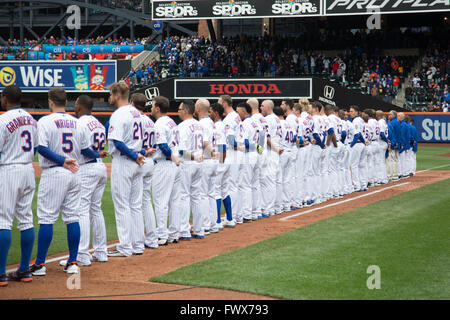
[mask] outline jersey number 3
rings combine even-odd
[[[22,132],[21,135],[22,138],[25,138],[25,145],[21,147],[24,152],[30,152],[32,148],[31,135],[29,131],[26,130]]]

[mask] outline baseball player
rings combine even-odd
[[[388,147],[389,151],[389,155],[386,160],[387,174],[390,181],[399,181],[399,174],[398,170],[399,166],[398,162],[399,150],[400,128],[400,124],[397,119],[397,112],[393,110],[389,113],[388,117],[389,123],[388,121],[389,140]]]
[[[76,101],[74,111],[78,119],[79,130],[83,130],[88,138],[92,150],[98,152],[101,158],[96,158],[94,159],[83,156],[79,164],[80,166],[79,174],[81,183],[81,190],[79,212],[79,221],[81,234],[77,260],[79,266],[87,266],[91,264],[91,261],[105,262],[108,260],[107,253],[107,240],[105,223],[103,213],[101,207],[102,198],[107,180],[107,169],[101,159],[109,154],[105,151],[106,137],[105,127],[91,114],[93,106],[93,101],[88,95],[80,95]],[[90,234],[91,224],[93,233],[93,246],[94,252],[92,257],[89,252]]]
[[[189,240],[190,238],[179,237],[180,222],[181,214],[180,200],[181,178],[180,166],[182,161],[179,157],[178,149],[180,136],[177,125],[167,114],[169,107],[169,101],[166,97],[158,96],[153,101],[152,110],[152,114],[155,119],[156,145],[157,150],[153,156],[155,164],[152,181],[152,188],[157,224],[158,245],[165,245],[169,243],[174,243],[180,240]]]
[[[281,131],[282,130],[280,120],[273,112],[274,104],[272,100],[264,100],[261,104],[261,110],[267,123],[267,144],[268,150],[265,163],[262,173],[262,187],[264,195],[263,200],[264,213],[271,215],[282,213],[282,205],[281,198],[276,196],[281,194],[282,190],[280,165],[279,157],[284,151],[284,149],[280,147]]]
[[[226,114],[224,120],[227,143],[227,155],[225,161],[230,167],[229,169],[231,182],[230,185],[230,193],[232,205],[233,218],[237,224],[243,224],[243,219],[241,209],[241,201],[239,193],[239,166],[240,158],[239,160],[240,153],[235,149],[237,146],[236,138],[239,132],[239,124],[241,123],[241,119],[232,106],[232,100],[230,96],[226,95],[223,95],[219,97],[218,103],[222,105]]]
[[[367,109],[363,111],[369,118],[367,122],[366,128],[367,132],[367,140],[368,144],[366,149],[368,154],[368,186],[377,186],[380,184],[376,183],[376,170],[370,170],[369,168],[377,168],[376,159],[376,155],[379,148],[378,143],[380,136],[380,129],[378,125],[378,121],[375,118],[375,110],[371,109]]]
[[[386,160],[386,153],[388,149],[388,139],[389,135],[388,126],[386,121],[384,117],[384,114],[382,110],[378,110],[376,113],[376,118],[378,122],[378,125],[380,132],[378,143],[377,163],[377,167],[376,171],[378,175],[378,184],[387,184],[388,182],[386,163],[385,158]]]
[[[145,238],[144,242],[145,248],[155,249],[158,248],[158,238],[156,232],[156,219],[151,197],[154,162],[152,157],[156,150],[154,147],[155,143],[155,125],[151,118],[145,115],[144,112],[147,99],[144,94],[136,93],[131,96],[130,102],[132,106],[139,110],[141,114],[142,128],[142,138],[143,140],[142,149],[147,151],[145,162],[141,167],[143,179],[142,211],[145,234]]]
[[[411,171],[411,175],[415,175],[416,171],[417,160],[416,159],[416,154],[418,150],[418,142],[419,140],[417,130],[415,126],[414,125],[414,120],[410,117],[409,120],[411,127],[411,141],[412,147],[411,158],[412,164]]]
[[[119,82],[111,85],[109,103],[118,108],[111,116],[108,136],[109,148],[112,159],[111,176],[111,192],[115,210],[116,225],[119,241],[116,249],[108,252],[108,256],[113,257],[128,257],[134,254],[139,255],[143,253],[145,249],[144,238],[144,228],[142,212],[143,173],[141,167],[145,162],[145,156],[141,154],[143,142],[142,135],[142,122],[140,112],[134,107],[129,104],[129,88],[125,83]]]
[[[330,130],[330,125],[329,120],[325,112],[325,107],[321,104],[320,112],[320,116],[319,121],[321,125],[321,130],[323,134],[323,143],[326,147],[322,152],[321,171],[322,198],[322,202],[326,201],[332,198],[331,189],[330,179],[331,171],[330,166],[331,168],[330,162],[331,148],[329,147],[331,142],[328,131]]]
[[[364,125],[364,121],[360,115],[359,107],[355,106],[350,106],[350,116],[352,120],[353,128],[353,138],[350,144],[351,152],[351,158],[350,160],[351,164],[352,178],[355,191],[364,191],[367,187],[367,181],[365,181],[364,171],[366,166],[366,150],[365,145],[366,141],[363,135]]]
[[[64,264],[64,272],[69,273],[78,273],[77,257],[80,238],[79,211],[81,184],[78,172],[80,164],[83,160],[82,155],[93,159],[100,157],[98,153],[90,149],[90,143],[84,130],[80,130],[77,118],[65,113],[65,106],[67,102],[66,92],[60,88],[53,88],[48,92],[49,104],[51,114],[43,117],[38,121],[39,161],[42,172],[37,199],[37,213],[39,224],[37,255],[35,263],[29,268],[34,276],[46,276],[45,262],[48,249],[51,243],[53,235],[53,225],[56,221],[61,210],[63,222],[66,224],[69,253],[69,258]]]
[[[313,200],[315,204],[320,204],[323,200],[324,193],[324,189],[322,185],[324,177],[323,176],[323,166],[325,153],[323,152],[326,148],[326,145],[324,143],[324,132],[323,130],[324,126],[322,122],[320,113],[323,107],[320,102],[312,102],[312,118],[313,122],[312,131],[310,134],[310,140],[313,141],[313,147],[311,150],[312,174],[312,179],[311,183],[313,187]]]
[[[251,118],[252,111],[251,106],[247,103],[242,102],[238,104],[236,111],[239,115],[242,121],[239,127],[239,133],[237,139],[237,150],[243,154],[238,158],[241,159],[239,173],[240,171],[240,179],[239,192],[241,196],[242,205],[241,208],[243,215],[243,222],[250,222],[257,219],[257,212],[254,220],[253,218],[253,197],[252,182],[254,178],[255,165],[256,165],[258,158],[257,152],[260,139],[260,135],[259,126],[255,120]]]
[[[297,180],[298,198],[302,206],[311,206],[313,197],[312,167],[311,157],[310,157],[312,146],[310,138],[313,131],[314,123],[311,114],[311,106],[309,102],[306,98],[302,98],[294,109],[299,119],[299,125],[297,134],[298,138],[298,146],[299,148],[297,158]]]
[[[343,127],[341,120],[337,116],[335,112],[335,107],[328,104],[325,108],[325,112],[328,118],[329,122],[329,126],[327,140],[327,145],[329,146],[330,154],[330,173],[329,180],[330,190],[333,198],[342,198],[343,194],[343,178],[341,174],[343,167],[343,145],[341,141],[342,137]]]
[[[229,165],[225,163],[227,146],[225,127],[222,118],[224,111],[222,105],[216,103],[211,106],[211,118],[214,122],[214,132],[212,145],[218,161],[216,168],[216,171],[214,183],[214,193],[216,201],[217,213],[217,224],[218,224],[224,227],[235,227],[235,222],[232,215],[232,209],[230,193],[230,184],[232,183],[229,170]],[[221,214],[222,200],[226,214],[226,218],[223,222],[221,219]]]
[[[298,116],[294,112],[294,104],[293,100],[288,99],[282,101],[281,106],[282,109],[286,118],[285,120],[287,125],[292,129],[293,133],[294,143],[292,144],[288,141],[291,137],[286,125],[286,131],[289,136],[283,134],[284,138],[284,142],[286,146],[287,155],[291,155],[291,159],[288,160],[287,169],[284,173],[284,177],[286,180],[286,185],[284,193],[288,197],[288,201],[290,204],[290,208],[286,208],[285,212],[294,209],[296,209],[302,206],[301,202],[298,204],[296,191],[297,171],[301,171],[301,169],[296,171],[295,167],[299,150],[298,146],[299,134],[299,120]]]
[[[9,281],[29,282],[33,280],[29,268],[35,234],[33,223],[32,201],[35,190],[35,183],[34,170],[32,164],[37,143],[37,124],[30,114],[21,108],[21,91],[19,87],[13,85],[4,88],[1,94],[1,105],[5,107],[7,112],[0,116],[0,188],[1,192],[0,207],[0,286],[6,286]],[[7,275],[6,270],[7,259],[12,239],[11,231],[14,217],[16,217],[20,233],[21,255],[19,268],[14,272]]]
[[[217,206],[215,190],[215,184],[218,161],[215,157],[215,152],[217,149],[213,147],[215,125],[213,121],[210,117],[210,104],[208,100],[204,99],[198,99],[195,104],[195,113],[199,120],[199,124],[202,126],[203,130],[204,143],[202,147],[204,150],[204,154],[205,158],[202,164],[202,177],[208,202],[208,204],[205,210],[206,215],[203,220],[204,222],[204,233],[217,233],[223,226],[217,223]]]
[[[180,237],[187,238],[191,237],[191,227],[189,222],[190,216],[190,212],[192,209],[193,223],[193,230],[192,237],[198,239],[203,239],[205,234],[204,231],[204,220],[208,214],[208,206],[209,202],[207,198],[206,191],[205,181],[202,176],[203,170],[201,163],[204,159],[203,149],[204,143],[204,136],[203,129],[198,120],[194,119],[195,106],[192,100],[184,100],[179,107],[179,116],[182,121],[178,126],[180,136],[179,145],[179,154],[183,161],[181,168],[182,185],[180,193],[182,214],[180,228]]]
[[[268,217],[271,215],[264,213],[265,209],[263,205],[263,199],[265,195],[264,189],[262,187],[262,171],[266,168],[267,150],[267,134],[268,126],[264,116],[259,112],[259,102],[256,98],[252,98],[246,101],[250,106],[252,110],[252,118],[258,126],[258,129],[260,133],[260,137],[258,143],[262,150],[262,152],[258,155],[256,163],[254,167],[254,174],[252,184],[252,207],[253,205],[252,214],[252,219],[260,219],[263,217]]]
[[[281,107],[274,107],[274,114],[277,115],[280,120],[281,130],[281,137],[279,145],[285,151],[280,156],[281,185],[281,192],[279,195],[282,205],[282,211],[285,212],[291,211],[291,207],[293,204],[293,194],[292,183],[291,181],[294,176],[293,165],[295,156],[297,135],[296,137],[296,128],[292,127],[284,118],[285,111]]]
[[[343,179],[343,189],[345,195],[349,194],[353,192],[353,187],[350,168],[351,150],[349,143],[353,140],[354,133],[353,124],[348,118],[345,110],[341,109],[338,112],[339,117],[343,126],[343,130],[341,134],[341,141],[343,144],[343,173],[342,171]]]
[[[400,179],[403,179],[407,177],[407,152],[410,146],[408,140],[409,132],[407,125],[405,121],[405,113],[397,113],[397,119],[399,123],[400,131],[399,137],[396,139],[399,145],[398,170]]]

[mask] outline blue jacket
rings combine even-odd
[[[389,124],[391,127],[389,129],[389,136],[391,140],[391,144],[393,148],[397,150],[400,149],[401,133],[401,125],[399,121],[395,118],[389,122]]]
[[[403,121],[400,121],[400,133],[399,137],[398,142],[400,146],[399,151],[402,152],[406,150],[410,149],[409,136],[409,127],[407,123]]]
[[[412,147],[413,151],[413,152],[417,152],[418,147],[418,143],[419,139],[418,134],[416,127],[412,124],[411,125],[411,129],[413,142],[414,142]]]

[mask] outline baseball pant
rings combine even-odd
[[[378,146],[376,141],[371,141],[369,145],[366,148],[368,161],[367,162],[367,175],[368,183],[374,184],[376,181],[376,169],[375,171],[376,165],[376,155],[378,150]]]
[[[193,233],[200,236],[204,236],[204,219],[207,215],[207,209],[209,202],[206,195],[206,186],[204,185],[203,172],[203,164],[191,161],[186,161],[181,166],[181,175],[180,208],[182,213],[180,223],[180,237],[191,237],[190,228],[191,230],[190,221],[190,214],[192,209]]]
[[[252,204],[253,200],[253,196],[252,187],[254,176],[254,169],[256,164],[257,156],[256,152],[248,152],[240,156],[241,162],[239,166],[240,181],[239,186],[239,195],[240,193],[239,201],[241,202],[240,206],[242,215],[242,219],[252,219],[252,214],[253,206]]]
[[[340,188],[342,184],[342,179],[340,179],[341,165],[342,160],[341,153],[341,147],[343,146],[338,144],[338,147],[334,147],[334,145],[330,145],[329,150],[329,179],[328,179],[330,187],[329,191],[333,197],[338,196],[341,192]]]
[[[242,214],[240,205],[241,205],[240,197],[239,193],[240,175],[239,171],[240,167],[239,165],[240,161],[239,156],[240,158],[239,152],[235,151],[227,150],[227,154],[226,157],[225,162],[229,167],[229,174],[230,182],[229,187],[232,204],[232,208],[233,216],[236,221],[242,221]]]
[[[311,157],[313,145],[309,144],[299,149],[298,164],[296,170],[299,173],[300,179],[297,183],[298,206],[302,204],[313,199],[312,188],[310,178],[313,176],[312,171],[312,164]]]
[[[79,173],[73,173],[62,167],[55,167],[43,169],[41,176],[38,193],[37,202],[37,214],[39,224],[44,224],[53,225],[57,220],[59,216],[59,212],[61,212],[63,221],[66,225],[72,223],[79,222],[80,184],[80,180]]]
[[[18,229],[22,231],[33,228],[33,221],[32,202],[35,190],[35,179],[34,170],[32,164],[22,164],[0,165],[0,188],[2,195],[0,203],[0,229],[11,230],[13,225],[13,220],[16,216]]]
[[[156,160],[155,163],[152,180],[152,188],[157,224],[157,234],[159,239],[166,240],[169,238],[174,239],[178,239],[179,235],[181,211],[180,201],[181,175],[180,168],[170,160]]]
[[[156,224],[156,218],[152,200],[152,183],[154,167],[154,161],[150,158],[146,158],[146,163],[140,168],[143,172],[143,187],[142,206],[142,210],[144,222],[145,238],[144,242],[146,247],[157,248],[158,246],[158,240]]]
[[[292,199],[294,198],[293,193],[294,191],[292,181],[294,177],[293,165],[294,161],[294,152],[286,148],[283,153],[280,157],[280,168],[282,180],[281,183],[282,192],[277,196],[281,197],[282,203],[282,211],[291,211],[291,205],[293,205]]]
[[[344,187],[344,194],[349,194],[353,192],[352,176],[351,167],[351,156],[352,150],[349,145],[344,145],[343,152],[343,167]]]
[[[311,171],[310,169],[307,181],[308,188],[310,189],[309,193],[313,196],[311,200],[316,201],[321,200],[322,195],[321,182],[321,163],[323,154],[320,146],[316,145],[312,145],[310,154],[311,162]]]
[[[273,158],[277,157],[276,153],[270,150],[265,150],[262,155],[261,185],[262,197],[262,210],[265,215],[271,215],[275,214],[276,185],[276,171],[273,167],[276,162]]]
[[[388,181],[387,173],[386,158],[386,151],[388,147],[387,143],[381,140],[378,143],[377,164],[376,162],[377,168],[376,166],[377,178],[377,182],[382,183],[387,183]]]
[[[251,182],[252,196],[252,219],[257,219],[262,217],[262,204],[261,181],[261,172],[262,160],[262,156],[258,154],[256,157],[256,162],[253,171],[253,178]]]
[[[365,145],[362,143],[356,143],[352,148],[351,155],[350,164],[352,172],[352,182],[356,190],[360,190],[363,186],[364,180],[363,182],[363,177],[364,173],[362,172],[363,166],[359,165],[363,162],[366,163],[366,157],[363,156],[367,153],[365,153]]]
[[[398,179],[398,151],[396,150],[391,150],[393,149],[389,150],[389,155],[386,161],[387,175],[389,180],[393,180]]]
[[[204,230],[216,229],[217,217],[217,210],[216,195],[214,190],[217,170],[218,161],[211,159],[206,159],[202,164],[202,173],[203,185],[205,188],[205,192],[207,199],[207,204],[205,210],[204,208],[205,215],[203,218],[203,226]]]
[[[406,169],[405,171],[406,164],[406,160],[405,162],[406,156],[406,150],[402,150],[404,151],[399,151],[398,162],[398,172],[399,176],[403,176],[406,175]]]
[[[112,159],[111,176],[111,190],[115,211],[116,225],[119,243],[115,248],[125,256],[130,256],[134,254],[144,253],[145,247],[144,221],[142,210],[143,178],[143,171],[137,163],[124,156],[116,156]]]
[[[81,165],[79,169],[79,173],[81,184],[79,212],[80,236],[80,241],[77,259],[80,263],[90,264],[91,260],[91,256],[89,252],[90,236],[91,225],[92,227],[92,243],[94,251],[93,256],[102,261],[108,261],[107,250],[107,241],[105,221],[101,206],[103,194],[107,180],[107,171],[105,163],[89,163]]]

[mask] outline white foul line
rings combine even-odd
[[[355,200],[368,196],[387,190],[408,184],[410,184],[410,182],[406,182],[404,183],[398,184],[380,189],[375,191],[371,192],[352,198],[333,203],[320,207],[315,208],[302,212],[281,218],[280,221],[283,221],[299,216],[327,208],[338,205]]]

